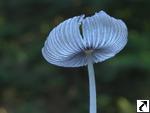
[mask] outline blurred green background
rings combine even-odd
[[[87,71],[86,67],[78,68],[61,68],[47,63],[41,55],[41,49],[48,34],[52,28],[64,20],[71,17],[82,14],[91,15],[98,11],[103,10],[114,17],[123,19],[127,25],[129,30],[128,43],[124,50],[119,53],[116,57],[101,63],[95,64],[97,91],[97,99],[98,113],[136,113],[136,99],[150,99],[150,13],[149,15],[150,7],[150,0],[74,0],[0,0],[0,113],[88,113],[88,107],[89,103],[88,94],[89,96]]]

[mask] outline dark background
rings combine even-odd
[[[150,0],[74,0],[0,0],[0,113],[88,113],[88,107],[89,103],[88,94],[89,96],[88,87],[88,79],[86,67],[78,68],[62,68],[47,63],[41,55],[41,49],[50,30],[65,19],[81,14],[92,15],[96,12],[103,10],[112,16],[117,18],[121,18],[127,24],[129,32],[128,41],[127,45],[124,50],[120,52],[117,56],[104,62],[93,65],[95,66],[97,89],[97,99],[98,113],[136,113],[136,99],[150,99]]]

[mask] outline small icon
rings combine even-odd
[[[137,112],[149,112],[149,100],[137,100]]]

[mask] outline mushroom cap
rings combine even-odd
[[[127,42],[127,37],[128,33],[127,28],[125,24],[122,20],[118,19],[116,19],[110,16],[103,11],[101,11],[97,13],[96,12],[94,16],[84,18],[84,15],[78,16],[73,17],[66,20],[55,27],[49,34],[42,50],[43,57],[50,63],[58,66],[69,67],[78,67],[87,65],[88,59],[88,54],[86,53],[90,53],[93,63],[96,63],[104,61],[114,56],[123,49]]]

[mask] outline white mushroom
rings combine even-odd
[[[88,65],[89,78],[90,94],[90,113],[96,113],[96,93],[95,80],[93,64],[96,63],[104,61],[109,58],[113,57],[114,56],[123,49],[127,42],[127,37],[128,33],[127,28],[125,24],[122,20],[118,19],[116,19],[110,16],[103,11],[101,11],[97,13],[96,12],[94,16],[84,18],[84,15],[78,16],[76,16],[67,20],[66,20],[57,26],[50,32],[48,37],[43,48],[42,49],[42,53],[45,59],[50,63],[58,66],[69,67],[77,67],[84,66]]]

